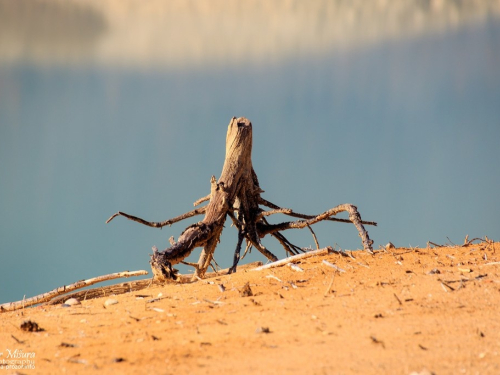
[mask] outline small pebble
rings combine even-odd
[[[67,300],[66,299],[65,304],[68,305],[72,306],[76,305],[80,305],[81,303],[78,299],[74,298],[71,298]]]
[[[253,296],[253,293],[248,282],[243,286],[243,287],[240,292],[240,296],[243,297]]]
[[[118,301],[114,299],[109,299],[105,301],[104,304],[105,307],[116,304],[118,304]]]
[[[288,266],[295,271],[300,272],[304,272],[304,270],[295,264],[291,263],[288,263]]]
[[[271,332],[269,328],[270,327],[259,327],[256,329],[256,333],[269,333]]]
[[[393,244],[390,242],[386,244],[385,247],[387,249],[391,249],[395,248],[394,244]]]
[[[410,375],[432,375],[433,373],[426,369],[421,370],[423,371],[418,372],[414,371],[409,374]]]

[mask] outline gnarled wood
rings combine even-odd
[[[260,239],[269,234],[277,239],[286,252],[292,255],[307,251],[292,244],[279,232],[289,229],[309,228],[318,247],[316,236],[310,226],[320,221],[327,220],[353,223],[358,230],[365,251],[372,252],[372,243],[363,225],[377,225],[373,222],[363,222],[355,206],[348,204],[340,205],[319,215],[307,215],[296,213],[290,209],[282,208],[264,199],[259,195],[264,191],[260,188],[257,176],[253,168],[251,159],[252,145],[252,123],[244,117],[237,118],[233,117],[229,123],[226,139],[226,155],[220,178],[216,180],[212,175],[210,195],[197,200],[194,205],[209,201],[207,205],[172,219],[162,222],[151,222],[120,212],[112,216],[107,222],[119,215],[152,227],[162,227],[192,216],[205,213],[203,220],[187,227],[170,247],[159,252],[155,247],[150,262],[155,277],[160,280],[176,279],[176,272],[172,266],[183,261],[197,247],[203,247],[198,263],[194,265],[196,270],[193,278],[203,277],[211,262],[227,216],[229,216],[238,230],[238,239],[233,264],[228,272],[234,272],[238,263],[243,239],[247,240],[247,251],[252,245],[271,261],[275,262],[279,259],[261,244]],[[268,224],[266,217],[279,213],[303,219],[279,224]],[[343,211],[349,212],[349,220],[331,217]],[[258,204],[271,208],[271,211],[264,211]]]

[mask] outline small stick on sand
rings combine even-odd
[[[139,276],[148,274],[148,272],[144,270],[130,272],[126,271],[105,275],[85,280],[81,280],[70,285],[57,288],[49,292],[45,293],[26,299],[20,301],[7,303],[0,305],[0,312],[12,311],[48,301],[57,296],[101,282],[114,279],[121,278]]]
[[[341,273],[345,273],[346,271],[343,269],[339,267],[334,264],[327,261],[328,260],[323,260],[323,262],[322,263],[327,266],[332,268]]]
[[[393,292],[394,297],[395,297],[399,304],[399,305],[403,305],[403,304],[400,298],[394,293]]]
[[[437,279],[441,284],[443,288],[445,291],[446,292],[448,291],[445,287],[449,288],[451,291],[456,291],[454,290],[456,289],[451,286],[446,282],[440,279]]]
[[[311,251],[301,254],[296,255],[274,262],[258,267],[253,269],[253,271],[258,271],[271,268],[278,267],[282,266],[295,261],[298,260],[314,256],[319,256],[328,254],[328,253],[334,250],[329,246],[322,249]]]
[[[328,297],[327,296],[330,292],[333,285],[335,275],[335,271],[332,276],[331,282],[330,283],[327,289],[324,294],[324,297]]]

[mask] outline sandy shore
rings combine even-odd
[[[0,314],[0,361],[25,361],[25,369],[1,369],[0,374],[39,374],[70,373],[74,374],[107,373],[133,374],[144,373],[167,374],[255,374],[259,373],[336,374],[500,374],[500,322],[499,318],[500,287],[500,243],[476,242],[468,246],[405,249],[400,248],[377,252],[374,256],[361,252],[354,252],[355,259],[334,254],[306,259],[297,264],[304,272],[286,266],[260,271],[243,270],[233,275],[223,275],[192,284],[157,286],[131,293],[82,301],[81,305],[65,308],[60,305],[31,308]],[[24,331],[19,327],[27,319],[37,323],[43,331],[35,332]],[[115,299],[117,303],[105,306],[108,299]],[[252,295],[244,293],[248,282]],[[323,261],[334,264],[341,270],[336,270]]]

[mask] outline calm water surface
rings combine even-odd
[[[438,8],[421,7],[420,2],[379,2],[378,7],[348,2],[272,2],[265,9],[250,1],[227,7],[218,0],[204,7],[188,1],[152,1],[149,7],[133,8],[132,2],[78,1],[67,4],[49,1],[0,3],[0,303],[24,298],[85,278],[126,270],[149,269],[150,246],[167,247],[169,236],[178,236],[188,221],[158,230],[119,218],[106,225],[107,217],[119,210],[158,222],[192,209],[192,202],[209,192],[211,174],[219,176],[223,161],[226,128],[231,116],[247,116],[254,125],[253,163],[268,201],[306,213],[318,213],[345,202],[356,204],[364,219],[378,222],[378,227],[367,227],[376,247],[390,241],[399,246],[425,246],[428,241],[461,243],[465,236],[500,239],[500,14],[498,2],[477,2],[468,8],[444,0]],[[338,244],[343,250],[362,247],[353,225],[323,222],[315,227],[321,246]],[[230,265],[237,232],[228,225],[214,257],[222,267]],[[288,237],[300,246],[315,246],[307,231],[289,232]],[[278,243],[271,240],[264,243],[280,258],[286,256]],[[266,261],[254,250],[249,258]],[[199,248],[190,259],[198,259]]]

